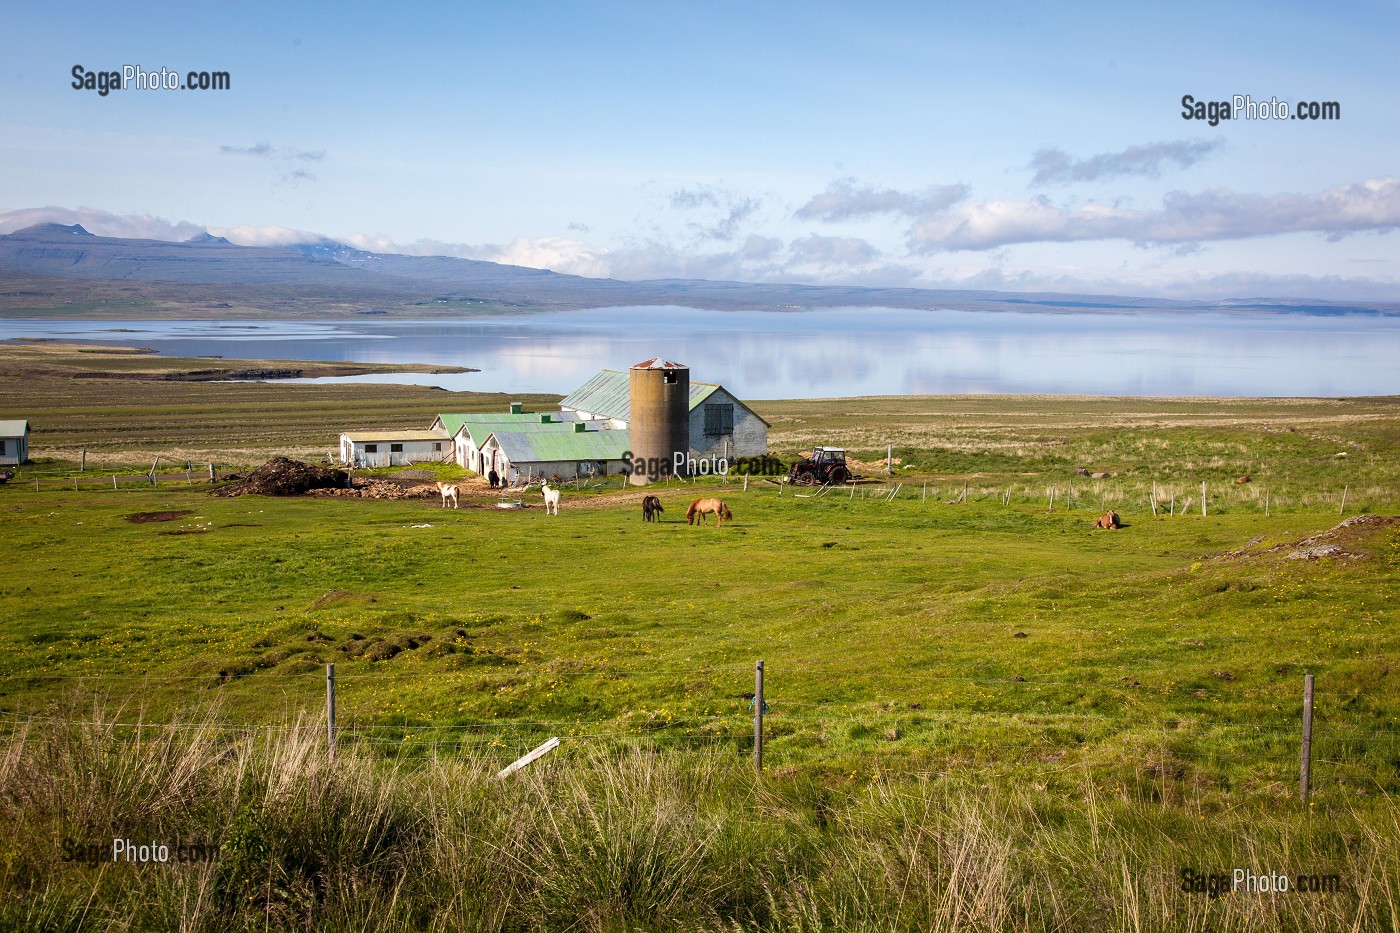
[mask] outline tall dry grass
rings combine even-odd
[[[0,929],[221,931],[258,929],[539,931],[704,930],[795,931],[1383,931],[1400,929],[1400,810],[1391,799],[1370,797],[1328,813],[1242,797],[1225,810],[1205,811],[1196,803],[1104,796],[1088,773],[1077,792],[1056,795],[972,772],[945,779],[863,783],[811,774],[755,775],[734,752],[664,753],[636,746],[565,748],[507,780],[494,779],[495,764],[467,758],[398,765],[347,748],[330,763],[318,725],[294,721],[260,732],[225,728],[213,713],[182,727],[144,726],[130,713],[99,707],[17,727],[0,742]],[[1211,896],[1181,891],[1178,872],[1187,867],[1204,873],[1234,869],[1338,875],[1339,892]],[[109,844],[113,835],[142,842],[213,842],[218,859],[198,864],[137,865],[65,861],[64,840]]]

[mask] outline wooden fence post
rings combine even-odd
[[[1339,515],[1344,514],[1345,507],[1349,485],[1345,485],[1339,510]]]
[[[1300,777],[1300,799],[1305,803],[1309,792],[1310,778],[1310,766],[1312,731],[1314,676],[1309,674],[1305,675]]]
[[[328,742],[328,752],[329,760],[334,762],[336,754],[336,706],[335,683],[335,663],[328,663],[326,667],[327,734]]]
[[[754,706],[754,760],[756,772],[761,774],[763,767],[762,759],[763,755],[763,721],[764,699],[764,661],[760,660],[756,662],[755,679]]]
[[[1202,480],[1201,489],[1201,508],[1203,517],[1207,516],[1206,486],[1206,482]]]

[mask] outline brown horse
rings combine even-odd
[[[718,498],[698,498],[691,503],[686,514],[688,524],[694,524],[697,516],[702,524],[706,523],[706,514],[717,514],[717,528],[725,519],[732,520],[732,514],[722,500]]]
[[[648,495],[643,499],[642,506],[644,521],[651,522],[653,521],[660,522],[660,515],[664,510],[658,497],[654,495]]]
[[[1104,529],[1113,530],[1121,527],[1121,523],[1118,514],[1114,510],[1109,510],[1099,517],[1094,526],[1097,529]]]

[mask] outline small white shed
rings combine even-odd
[[[430,431],[366,431],[340,434],[340,460],[355,467],[405,466],[417,462],[440,462],[449,458],[451,451],[451,439],[439,433]]]
[[[27,420],[2,420],[0,424],[0,466],[17,466],[29,461],[28,442],[29,426]]]

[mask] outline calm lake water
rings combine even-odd
[[[147,346],[169,355],[423,363],[468,366],[482,371],[465,375],[399,375],[348,380],[430,384],[454,390],[569,392],[600,368],[620,368],[659,355],[687,364],[696,381],[719,382],[745,398],[831,397],[884,394],[1045,393],[1164,396],[1324,396],[1400,394],[1400,318],[1366,315],[1003,313],[860,308],[795,312],[725,312],[656,307],[612,308],[451,321],[352,320],[332,323],[280,322],[106,322],[0,321],[0,337],[40,337]]]

